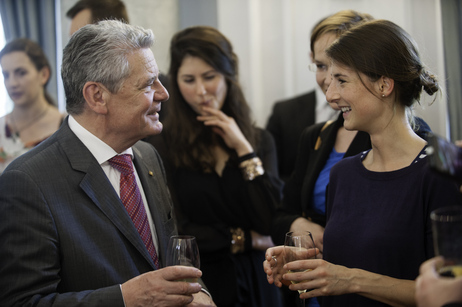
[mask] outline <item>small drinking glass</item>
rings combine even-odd
[[[462,276],[462,206],[452,206],[450,207],[443,207],[432,211],[430,215],[432,222],[435,255],[444,257],[444,265],[439,270],[440,275],[444,276],[453,277]]]
[[[200,269],[200,258],[198,246],[196,240],[195,236],[180,235],[176,235],[171,237],[169,241],[167,253],[166,265],[169,266],[181,265],[184,266],[191,266]],[[197,282],[197,278],[193,279],[189,279],[179,280],[180,281],[184,281],[192,283]]]
[[[311,233],[307,231],[297,231],[293,232],[289,232],[286,234],[284,246],[284,251],[283,255],[285,264],[294,261],[308,259],[316,259],[316,253],[312,251],[315,247],[314,241]],[[298,290],[299,294],[305,293],[308,290]],[[302,306],[305,306],[305,299],[301,299]],[[292,285],[293,284],[299,283],[295,281],[291,281]],[[294,271],[289,271],[289,273],[296,272]],[[309,271],[308,269],[303,271]]]

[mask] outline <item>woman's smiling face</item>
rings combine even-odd
[[[338,109],[342,111],[344,119],[344,127],[348,130],[355,130],[370,131],[372,124],[384,114],[386,104],[378,97],[373,94],[379,81],[373,82],[365,75],[347,67],[334,63],[331,68],[332,76],[332,80],[326,93],[326,99],[331,104],[335,103]]]

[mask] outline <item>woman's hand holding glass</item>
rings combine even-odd
[[[305,256],[305,259],[292,261],[286,263],[284,259],[284,246],[276,246],[267,250],[263,264],[263,268],[267,276],[268,282],[279,287],[283,285],[287,286],[294,291],[305,291],[309,289],[311,290],[299,295],[303,299],[321,296],[346,294],[355,292],[352,281],[354,277],[367,272],[360,270],[349,269],[343,266],[335,265],[321,259],[314,259],[319,257],[319,248],[312,248],[299,254]]]
[[[296,231],[294,232],[289,232],[286,234],[283,253],[283,257],[285,265],[301,260],[316,259],[317,250],[315,246],[313,238],[311,233],[307,231]],[[287,273],[283,275],[283,278],[290,281],[293,284],[297,284],[305,282],[306,280],[291,279],[290,276],[291,274],[301,275],[300,273],[311,271],[312,269],[299,268],[295,268],[284,266],[287,271]],[[306,292],[308,288],[295,289],[301,294]],[[304,298],[300,297],[302,301],[302,306],[305,306],[305,302]],[[286,279],[287,275],[290,277]],[[294,289],[288,287],[292,290]]]
[[[265,256],[265,260],[263,263],[263,267],[264,271],[267,275],[267,279],[270,284],[273,284],[280,288],[283,284],[282,276],[284,273],[283,268],[284,264],[283,255],[284,250],[284,246],[278,246],[267,249]],[[287,286],[291,283],[285,283]]]

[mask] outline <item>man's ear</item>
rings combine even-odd
[[[378,80],[379,92],[380,96],[383,98],[390,96],[392,94],[394,87],[394,80],[390,78],[383,76]]]
[[[101,84],[102,83],[89,81],[90,82],[86,82],[83,88],[83,95],[85,100],[90,109],[92,109],[95,113],[102,114],[107,114],[108,110],[107,109],[107,101],[109,92],[106,87]]]

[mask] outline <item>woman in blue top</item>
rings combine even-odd
[[[342,112],[345,129],[363,131],[370,135],[372,149],[341,160],[331,170],[327,193],[326,226],[324,234],[323,259],[302,260],[285,265],[283,270],[282,247],[271,248],[267,253],[273,255],[277,261],[269,259],[273,269],[266,268],[269,282],[280,286],[282,279],[301,282],[290,286],[291,290],[312,289],[300,296],[306,298],[323,296],[323,306],[391,306],[415,305],[415,282],[420,264],[433,255],[430,212],[439,207],[451,204],[462,205],[462,199],[456,184],[432,172],[428,167],[425,151],[426,142],[413,131],[408,119],[409,111],[424,89],[431,96],[439,90],[436,78],[425,69],[412,39],[402,28],[389,21],[377,20],[364,23],[346,32],[325,51],[332,62],[332,80],[325,95],[329,103],[335,103]],[[301,273],[284,273],[288,270],[306,270]]]

